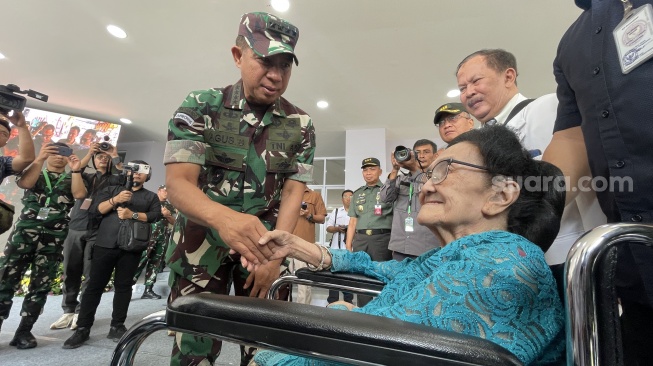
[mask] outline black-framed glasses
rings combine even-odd
[[[445,159],[437,163],[433,168],[433,169],[425,172],[422,179],[422,183],[426,183],[429,179],[435,186],[445,180],[448,175],[450,165],[455,163],[456,164],[467,166],[481,170],[488,171],[488,168],[481,166],[449,158],[450,159]]]

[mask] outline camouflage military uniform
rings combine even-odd
[[[22,306],[21,316],[28,316],[38,317],[41,313],[45,304],[50,287],[62,259],[63,242],[67,234],[69,218],[68,214],[74,203],[74,199],[71,190],[71,176],[67,173],[47,172],[53,190],[48,189],[42,172],[33,188],[26,190],[22,202],[24,206],[19,219],[15,224],[4,250],[4,256],[0,258],[0,319],[7,319],[12,305],[14,293],[20,287],[20,282],[27,269],[31,266],[31,271],[29,289]],[[46,206],[47,198],[50,210],[45,220],[36,219],[40,209]]]
[[[267,229],[274,227],[278,213],[281,191],[284,181],[290,179],[307,182],[312,180],[312,175],[315,140],[312,122],[306,113],[282,98],[271,105],[260,121],[245,100],[241,80],[233,86],[190,93],[169,124],[169,138],[164,159],[165,164],[179,162],[195,163],[204,167],[200,176],[200,187],[211,199],[237,211],[257,216]],[[166,258],[170,269],[171,301],[182,294],[210,291],[227,294],[232,280],[236,282],[237,295],[248,295],[241,287],[248,274],[238,263],[238,256],[229,256],[229,248],[215,230],[203,227],[187,220],[180,214],[176,225],[180,230],[179,243],[170,242]],[[207,357],[212,363],[220,350],[221,342],[185,334],[178,334],[173,352],[172,364],[177,364],[181,353],[188,360],[199,361]]]
[[[151,224],[151,239],[147,249],[143,253],[134,277],[134,283],[136,283],[142,272],[145,268],[145,277],[144,282],[145,286],[153,286],[156,281],[157,274],[162,271],[164,262],[162,260],[167,248],[168,240],[172,233],[168,220],[163,216],[161,219]],[[174,216],[176,211],[172,205],[167,200],[160,203],[164,207]]]

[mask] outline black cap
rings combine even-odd
[[[371,157],[363,159],[361,169],[371,166],[380,166],[380,162],[377,158]]]
[[[447,103],[437,108],[434,119],[434,124],[438,125],[438,121],[442,118],[442,116],[446,114],[457,115],[461,113],[466,111],[462,103]]]

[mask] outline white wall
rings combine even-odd
[[[373,157],[379,159],[382,168],[386,166],[389,158],[389,152],[386,152],[386,130],[382,129],[372,129],[346,130],[346,136],[345,187],[354,190],[365,184],[361,171],[361,165],[364,158]],[[385,173],[382,176],[381,182],[385,181]],[[386,172],[386,168],[382,170]]]

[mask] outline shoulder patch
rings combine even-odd
[[[175,114],[174,119],[178,119],[183,121],[187,123],[190,126],[192,126],[194,122],[193,118],[187,114],[179,112]]]

